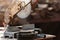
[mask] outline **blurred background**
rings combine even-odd
[[[28,5],[26,8],[24,8],[25,10],[22,11],[20,12],[18,12],[20,8],[24,7],[24,5],[26,5],[27,1],[25,0],[26,1],[26,3],[23,4],[23,6],[22,5],[20,7],[18,6],[19,3],[22,3],[18,1],[15,1],[14,0],[12,1],[12,0],[0,0],[0,27],[3,27],[5,25],[5,23],[8,24],[9,26],[19,26],[24,24],[35,24],[35,26],[36,28],[41,28],[43,31],[42,32],[46,34],[52,34],[52,35],[56,35],[56,38],[54,38],[54,40],[60,40],[60,31],[59,31],[60,30],[60,0],[31,0],[31,5]],[[16,12],[18,12],[18,14],[15,14]],[[19,13],[21,13],[20,15]],[[25,15],[24,13],[26,13]],[[6,18],[6,21],[5,18]],[[9,3],[9,2],[11,2]],[[14,18],[12,19],[12,18]],[[17,4],[16,3],[17,3]],[[15,4],[16,4],[16,5]],[[12,6],[13,5],[13,6]]]

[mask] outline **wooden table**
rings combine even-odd
[[[37,38],[34,40],[54,40],[52,39],[56,37],[57,36],[53,35],[46,34],[46,38]]]

